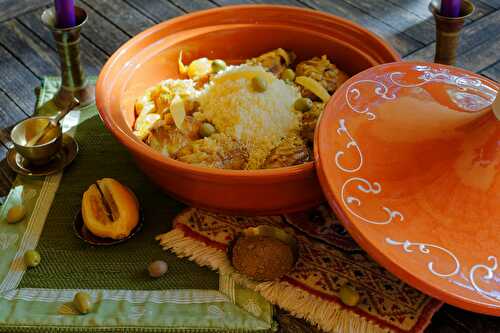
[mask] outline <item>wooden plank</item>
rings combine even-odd
[[[10,138],[9,134],[12,127],[21,120],[27,117],[27,116],[4,92],[0,90],[0,166],[0,204],[2,204],[10,189],[15,177],[14,172],[9,168],[5,159],[8,150],[6,149],[11,147]]]
[[[284,5],[302,7],[307,7],[304,4],[296,0],[253,0],[257,3],[264,4],[271,4]]]
[[[410,53],[422,47],[423,44],[407,36],[382,22],[363,12],[357,8],[341,0],[304,0],[303,2],[311,7],[331,13],[351,20],[363,26],[376,33],[387,40],[400,54],[405,55]]]
[[[433,62],[434,60],[436,43],[434,41],[433,43],[412,53],[408,55],[403,58],[404,60],[413,61],[424,61]]]
[[[40,82],[38,78],[22,64],[9,53],[4,47],[0,45],[0,78],[0,90],[7,94],[14,103],[27,115],[32,114],[35,104],[35,96],[34,91],[35,87],[39,86]]]
[[[475,0],[471,0],[475,6],[475,10],[474,12],[469,19],[467,19],[465,24],[468,24],[481,18],[495,11],[495,7],[491,6],[486,3],[482,1]],[[500,6],[496,8],[500,8]]]
[[[404,33],[409,36],[420,42],[427,44],[435,40],[435,28],[432,20],[422,20],[422,18],[405,9],[399,7],[386,0],[367,0],[363,1],[353,0],[343,0],[358,8],[362,11],[376,18],[397,30]]]
[[[150,0],[146,1],[140,0],[124,0],[129,4],[148,17],[156,22],[161,22],[180,15],[185,13],[180,9],[166,0]]]
[[[390,2],[399,7],[409,11],[420,17],[424,19],[428,18],[432,16],[428,8],[430,1],[431,0],[389,0]]]
[[[484,43],[477,46],[458,56],[457,59],[457,66],[476,72],[481,71],[489,67],[494,64],[499,60],[500,50],[500,38],[493,38]]]
[[[37,8],[39,8],[51,3],[51,0],[39,0],[35,1],[31,0],[0,0],[0,22],[5,21]]]
[[[6,147],[10,148],[10,137],[9,133],[11,128],[20,121],[26,118],[27,116],[4,92],[0,90],[0,142]]]
[[[298,318],[289,313],[289,312],[278,307],[276,307],[275,312],[275,317],[279,325],[279,329],[277,333],[325,333],[325,332],[312,323],[309,322],[303,319]]]
[[[156,23],[142,14],[125,2],[120,0],[83,0],[86,4],[97,12],[98,12],[108,20],[125,32],[130,36],[133,36]]]
[[[214,0],[215,3],[221,6],[229,5],[244,4],[249,4],[256,3],[251,0]]]
[[[107,20],[97,12],[85,4],[81,2],[79,4],[87,13],[88,17],[88,21],[82,30],[82,34],[92,41],[92,43],[98,47],[108,55],[110,55],[131,37]]]
[[[459,46],[457,52],[458,56],[467,52],[484,43],[490,39],[496,39],[500,31],[500,11],[497,11],[489,15],[464,27],[462,31]],[[410,60],[417,60],[432,61],[434,56],[435,43],[433,43],[407,56],[405,59]]]
[[[432,14],[430,12],[428,8],[430,0],[387,0],[395,5],[405,9],[424,19],[426,19],[433,22]],[[492,12],[495,9],[482,1],[476,0],[472,0],[476,8],[472,16],[468,20],[467,18],[466,24],[476,20]]]
[[[109,56],[94,45],[83,35],[81,38],[81,58],[82,64],[87,75],[97,75]],[[54,50],[57,50],[54,39],[51,33],[43,24],[40,19],[40,16],[43,10],[37,10],[23,15],[17,18],[20,23],[21,23],[33,33],[39,37],[39,41],[44,43]]]
[[[3,204],[9,192],[13,182],[15,178],[15,174],[9,167],[5,158],[8,150],[0,144],[0,205]]]
[[[500,0],[480,0],[480,2],[487,4],[487,5],[496,9],[500,9]]]
[[[43,43],[25,27],[15,20],[11,20],[0,24],[0,43],[19,59],[27,67],[39,77],[50,75],[56,75],[59,71],[58,57],[56,52]]]
[[[500,82],[500,61],[497,63],[482,71],[481,74],[486,76],[489,78],[498,82]]]
[[[490,333],[499,332],[498,328],[500,327],[500,320],[496,317],[475,313],[460,309],[447,304],[444,304],[432,319],[430,325],[425,329],[425,333]]]
[[[185,11],[188,12],[196,11],[216,7],[216,5],[211,2],[207,0],[170,0],[170,2]]]

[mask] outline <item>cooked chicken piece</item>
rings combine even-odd
[[[274,74],[279,77],[282,71],[283,71],[291,64],[292,64],[296,57],[293,52],[288,52],[280,48],[261,55],[255,58],[250,59],[245,62],[251,65],[255,65],[259,64]]]
[[[339,70],[338,70],[336,66],[329,61],[325,54],[321,58],[315,57],[309,60],[300,62],[296,67],[296,76],[307,76],[317,81],[331,94],[344,82],[347,76]],[[318,99],[312,92],[300,86],[302,96],[310,98],[314,100]]]
[[[248,153],[244,147],[240,145],[237,141],[226,135],[221,133],[217,133],[203,139],[195,141],[178,151],[176,158],[180,161],[196,165],[215,168],[240,170],[245,169],[248,159]]]
[[[164,124],[151,130],[150,134],[146,141],[146,143],[159,152],[166,156],[173,156],[181,149],[189,145],[192,141],[200,139],[199,128],[200,130],[201,123],[190,116],[186,116],[182,125],[182,129],[178,129],[172,121],[168,121]]]
[[[300,136],[305,139],[308,144],[312,145],[314,141],[314,133],[317,122],[320,116],[324,109],[325,104],[320,102],[314,102],[311,110],[307,112],[303,113],[302,120],[302,124]]]
[[[301,164],[309,160],[310,160],[310,154],[308,149],[303,140],[299,137],[295,135],[284,138],[280,145],[275,148],[267,158],[262,168],[277,168],[296,165]]]
[[[176,152],[190,143],[189,139],[177,129],[172,127],[168,129],[164,126],[152,129],[146,142],[150,147],[164,155],[169,157],[175,154]]]
[[[184,100],[185,109],[186,115],[191,115],[199,110],[199,102],[195,100],[189,98]]]
[[[135,110],[137,117],[134,126],[134,133],[140,140],[146,140],[153,128],[163,125],[168,118],[171,120],[170,110],[171,104],[175,97],[178,96],[182,99],[186,115],[190,115],[197,111],[199,106],[198,102],[195,100],[196,96],[196,90],[193,82],[189,80],[173,80],[169,79],[147,90],[135,103]]]
[[[181,132],[185,135],[191,140],[197,140],[201,138],[200,132],[200,128],[202,124],[201,122],[197,120],[192,116],[186,116],[183,122],[181,128],[182,126]]]

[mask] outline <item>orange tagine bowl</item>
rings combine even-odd
[[[161,23],[137,35],[121,47],[108,61],[101,72],[97,83],[96,94],[97,107],[105,125],[113,134],[132,154],[139,167],[150,179],[175,198],[194,206],[227,213],[248,214],[271,214],[296,211],[311,207],[325,200],[312,162],[287,168],[247,171],[215,169],[198,167],[165,157],[136,138],[132,131],[134,120],[134,102],[149,87],[167,78],[179,78],[177,57],[182,49],[187,62],[200,57],[221,58],[230,63],[253,57],[276,48],[290,49],[296,53],[299,60],[325,54],[350,76],[376,65],[400,60],[399,56],[385,41],[363,28],[347,20],[312,10],[282,6],[262,5],[244,6],[233,6],[197,12]]]

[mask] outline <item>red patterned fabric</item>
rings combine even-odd
[[[395,332],[421,332],[427,325],[433,314],[438,310],[442,303],[425,295],[406,284],[380,266],[361,250],[340,226],[336,226],[336,217],[324,207],[315,212],[321,217],[308,220],[303,217],[316,216],[314,212],[286,216],[258,217],[243,217],[225,216],[191,208],[177,217],[175,223],[175,228],[183,231],[185,236],[203,242],[208,246],[225,251],[229,242],[244,228],[265,224],[288,229],[295,234],[299,242],[299,259],[293,271],[281,279],[283,281],[310,294],[332,303],[336,307],[340,306],[353,312],[365,319],[375,323],[379,326]],[[345,306],[340,300],[339,295],[340,286],[350,282],[360,294],[360,301],[356,307]],[[287,221],[294,225],[296,229],[290,227]],[[317,223],[309,226],[308,223]]]

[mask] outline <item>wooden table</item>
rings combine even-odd
[[[278,0],[271,1],[249,0],[84,0],[77,3],[89,13],[89,22],[83,30],[82,46],[82,60],[87,74],[96,75],[109,56],[122,44],[137,33],[159,22],[193,11],[220,6],[241,3],[276,3],[317,9],[350,19],[364,26],[388,40],[405,59],[416,59],[432,61],[435,47],[435,33],[433,20],[427,8],[429,0]],[[51,4],[50,0],[0,0],[0,200],[1,204],[8,192],[14,176],[6,164],[5,155],[10,145],[8,132],[12,125],[32,114],[35,103],[34,89],[38,86],[42,77],[48,75],[58,75],[59,67],[55,44],[49,32],[41,23],[40,16],[44,6]],[[462,36],[457,65],[478,72],[500,82],[500,0],[472,0],[476,6],[476,12],[466,23]],[[500,319],[476,314],[446,305],[436,314],[427,332],[500,332]],[[281,310],[277,315],[283,332],[319,332],[305,322],[294,318]]]

